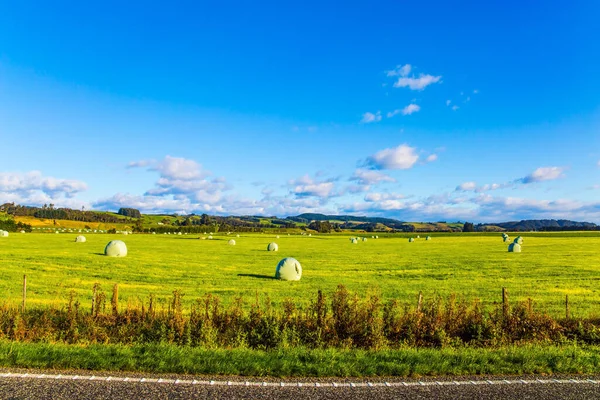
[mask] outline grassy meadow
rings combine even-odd
[[[368,241],[351,244],[348,235],[318,235],[306,236],[282,234],[278,240],[273,234],[214,235],[214,240],[198,240],[198,235],[159,235],[85,234],[87,243],[74,243],[76,233],[47,234],[37,233],[11,233],[9,237],[0,239],[0,294],[6,302],[17,304],[21,301],[22,278],[25,273],[28,278],[28,306],[47,305],[64,306],[72,289],[87,308],[93,284],[100,283],[107,293],[118,282],[122,307],[137,304],[152,294],[165,305],[174,290],[182,291],[184,305],[208,293],[217,295],[227,304],[239,296],[252,303],[257,295],[268,294],[276,305],[289,298],[301,305],[313,300],[318,290],[330,293],[340,284],[359,294],[376,293],[384,300],[394,298],[403,303],[414,305],[420,290],[425,298],[455,294],[469,300],[480,299],[485,305],[501,301],[501,287],[507,287],[511,302],[533,298],[535,308],[559,317],[565,314],[565,295],[569,296],[571,312],[574,316],[598,315],[600,301],[600,235],[563,233],[524,234],[523,253],[509,253],[499,234],[477,235],[432,235],[432,240],[426,242],[424,234],[412,244],[407,241],[408,235],[381,235],[377,240],[367,234]],[[278,260],[288,256],[298,259],[303,268],[303,279],[298,282],[286,282],[273,279]],[[114,238],[126,242],[129,254],[124,258],[110,258],[103,255],[104,246]],[[266,247],[272,240],[279,244],[279,252],[267,252]],[[227,245],[227,241],[233,238],[238,243],[234,246]]]

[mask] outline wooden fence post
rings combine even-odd
[[[569,299],[567,294],[565,297],[565,305],[566,319],[568,319],[570,318],[570,314]]]
[[[422,308],[422,293],[420,290],[418,297],[417,312],[420,313]]]
[[[23,283],[22,302],[22,311],[24,314],[26,307],[26,301],[27,283],[27,278],[25,274],[23,277]]]
[[[118,316],[118,284],[114,284],[112,298],[112,302],[111,300],[112,306],[112,311],[114,316]]]
[[[502,301],[503,317],[506,318],[507,318],[508,314],[508,290],[504,287],[502,287]]]

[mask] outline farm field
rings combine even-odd
[[[385,300],[395,298],[402,303],[414,304],[420,290],[425,298],[456,294],[468,300],[480,299],[484,304],[500,302],[502,287],[507,287],[511,302],[533,298],[535,308],[562,317],[565,311],[565,295],[569,296],[571,315],[588,316],[598,313],[600,302],[600,235],[561,233],[524,235],[523,253],[508,253],[500,235],[431,235],[433,240],[425,241],[425,234],[410,244],[406,235],[382,235],[376,240],[367,234],[368,241],[351,244],[347,235],[282,236],[278,239],[272,234],[215,235],[213,240],[199,240],[197,235],[149,235],[85,234],[87,243],[74,243],[77,234],[11,233],[9,237],[0,239],[0,294],[6,302],[17,304],[21,301],[22,276],[26,273],[28,280],[28,306],[45,305],[64,306],[72,289],[83,304],[87,304],[94,283],[100,283],[107,292],[118,282],[122,307],[146,300],[151,293],[164,305],[175,289],[184,293],[183,303],[187,304],[208,293],[217,295],[227,304],[239,296],[252,303],[257,295],[268,294],[276,304],[289,297],[299,304],[307,304],[314,299],[318,289],[330,294],[340,283],[358,294],[377,293]],[[285,257],[295,257],[303,266],[303,279],[298,282],[286,282],[273,279],[277,262]],[[129,255],[123,259],[103,256],[104,246],[116,238],[127,243]],[[274,241],[279,244],[279,252],[266,252],[267,244]],[[226,241],[232,238],[238,243],[230,247]]]

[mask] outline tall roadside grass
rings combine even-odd
[[[102,344],[135,345],[150,344],[183,346],[192,348],[217,349],[286,350],[300,348],[309,349],[368,350],[375,351],[408,348],[453,348],[462,347],[477,348],[532,344],[557,344],[574,343],[592,345],[600,345],[600,320],[595,318],[569,318],[557,319],[536,310],[532,301],[512,304],[506,302],[485,308],[478,302],[467,302],[456,296],[425,298],[413,307],[404,306],[397,300],[382,301],[377,295],[359,296],[340,285],[334,292],[327,295],[319,291],[307,307],[299,307],[289,298],[276,308],[267,296],[250,300],[239,298],[225,307],[219,297],[210,294],[195,301],[190,308],[184,310],[181,292],[175,291],[167,304],[158,305],[152,296],[138,306],[119,307],[118,287],[114,286],[112,296],[108,296],[99,285],[94,285],[91,304],[83,305],[72,295],[66,305],[59,308],[55,307],[23,309],[6,303],[0,307],[0,340],[31,343],[56,343],[85,345]]]

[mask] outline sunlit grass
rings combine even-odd
[[[597,311],[600,301],[600,251],[600,235],[579,236],[570,234],[524,235],[523,253],[508,253],[500,235],[432,235],[432,241],[425,241],[425,233],[412,244],[405,237],[382,235],[376,240],[367,233],[368,241],[351,244],[347,235],[282,236],[275,240],[275,234],[241,234],[235,246],[227,246],[229,237],[223,234],[215,235],[215,240],[198,240],[199,235],[130,235],[86,234],[87,243],[74,243],[77,233],[45,234],[14,234],[0,240],[0,293],[5,301],[20,302],[23,274],[28,275],[28,303],[33,304],[55,304],[65,302],[72,289],[82,298],[90,298],[92,285],[98,281],[107,290],[118,282],[123,303],[147,298],[151,293],[164,300],[176,289],[182,290],[186,304],[207,293],[217,294],[227,303],[238,297],[253,298],[257,293],[269,295],[276,304],[289,297],[300,303],[310,301],[318,290],[332,292],[339,283],[356,293],[377,292],[385,299],[396,298],[404,302],[414,303],[420,290],[426,296],[457,294],[469,300],[477,298],[488,304],[500,301],[502,287],[508,288],[511,302],[533,298],[535,306],[556,315],[564,315],[565,294],[569,296],[572,315],[589,315]],[[288,256],[298,259],[303,267],[303,279],[297,283],[272,280],[278,260]],[[102,255],[105,245],[114,239],[126,241],[129,255],[125,258],[109,258]],[[272,240],[279,244],[279,252],[267,252],[266,247]]]

